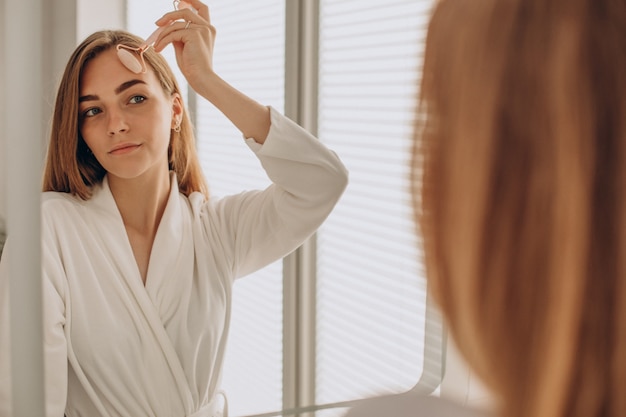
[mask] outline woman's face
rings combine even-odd
[[[144,74],[136,74],[128,70],[118,59],[115,47],[101,53],[86,64],[81,77],[79,100],[79,129],[83,138],[97,160],[109,174],[126,180],[147,175],[158,175],[168,171],[167,149],[169,145],[171,130],[182,118],[182,101],[177,94],[170,96],[164,92],[156,76],[151,68]]]

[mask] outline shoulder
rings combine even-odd
[[[470,408],[437,397],[420,395],[411,393],[388,396],[368,400],[350,410],[345,417],[457,417],[492,417],[483,411]]]
[[[109,216],[119,216],[113,197],[109,193],[103,192],[101,187],[97,188],[94,187],[92,195],[89,199],[83,199],[76,195],[70,193],[60,192],[43,192],[41,198],[41,219],[44,227],[63,228],[69,227],[71,228],[78,227],[90,219],[105,219]]]
[[[44,216],[48,213],[57,214],[75,215],[81,212],[109,212],[113,214],[117,214],[117,208],[114,199],[106,182],[106,176],[104,181],[90,187],[90,197],[85,200],[74,194],[65,192],[48,191],[42,193],[41,202],[42,211]]]
[[[69,193],[48,191],[43,193],[41,199],[42,212],[44,215],[49,211],[54,211],[65,208],[81,206],[85,204],[85,201],[76,196]]]
[[[86,202],[78,197],[69,193],[59,192],[44,192],[41,197],[41,232],[43,237],[67,232],[68,229],[74,228],[77,224],[81,223],[80,219],[84,216],[82,208]]]
[[[83,201],[78,197],[70,193],[62,192],[51,191],[47,191],[42,193],[42,197],[41,198],[43,203],[50,201],[63,201],[72,203],[77,202]]]

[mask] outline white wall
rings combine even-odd
[[[6,191],[5,180],[6,177],[5,170],[6,165],[4,151],[0,151],[0,227],[3,227],[2,220],[6,218],[6,199],[5,195]],[[0,37],[0,64],[0,90],[0,97],[4,97],[6,89],[5,84],[5,71],[3,63],[6,62],[4,39]],[[6,113],[5,108],[5,99],[0,99],[0,150],[5,150],[5,122],[4,118]],[[0,22],[4,22],[5,14],[5,9],[4,0],[2,0],[0,4]]]
[[[93,32],[98,30],[107,29],[124,29],[126,26],[126,4],[125,0],[109,0],[105,1],[97,0],[75,0],[77,3],[77,31],[78,39],[81,40]]]

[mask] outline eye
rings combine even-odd
[[[134,104],[138,104],[144,102],[146,99],[146,97],[139,95],[135,95],[130,98],[129,103]]]
[[[86,110],[82,113],[82,116],[85,118],[92,117],[100,113],[101,113],[101,109],[94,107],[95,108],[90,108]]]

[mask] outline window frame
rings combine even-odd
[[[283,326],[284,340],[283,363],[283,408],[280,412],[250,415],[244,417],[270,417],[274,415],[295,415],[303,417],[313,417],[316,410],[348,407],[360,403],[366,399],[353,400],[317,405],[315,395],[316,373],[315,368],[316,324],[316,234],[283,260],[283,281],[284,295]],[[285,115],[316,136],[318,135],[319,37],[320,0],[286,0],[285,91]],[[438,308],[429,293],[426,300],[425,335],[422,375],[411,391],[426,395],[434,393],[440,386],[444,378],[447,337]]]

